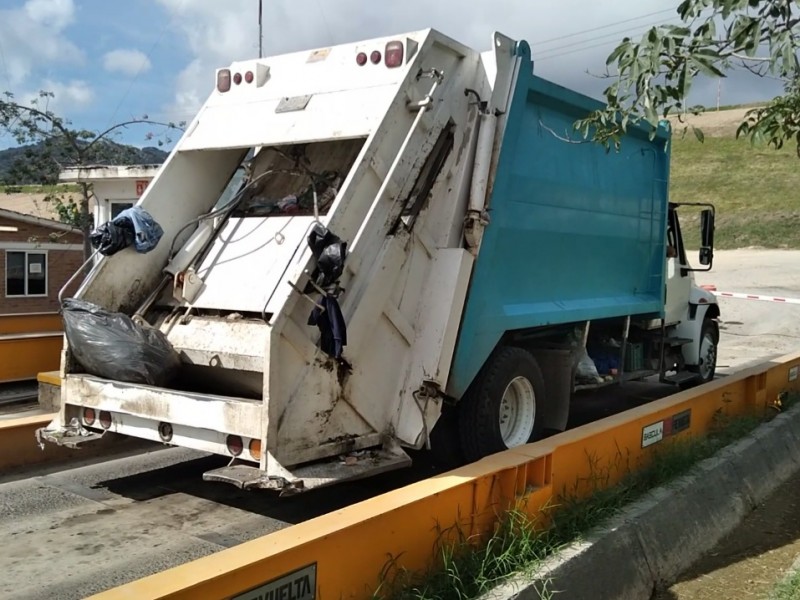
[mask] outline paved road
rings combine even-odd
[[[7,600],[36,599],[77,599],[220,550],[442,472],[423,454],[414,455],[414,467],[365,480],[282,499],[267,492],[244,492],[225,484],[202,482],[202,472],[224,465],[226,459],[179,448],[169,448],[54,472],[53,468],[0,478],[0,538],[7,541],[6,551],[0,554],[0,571],[8,575],[0,580],[0,598]],[[571,426],[576,426],[629,408],[673,392],[671,387],[632,383],[621,389],[582,394],[576,400]]]
[[[202,472],[223,465],[226,459],[180,449],[161,449],[150,453],[54,472],[44,470],[0,478],[0,539],[6,540],[6,550],[0,554],[0,569],[7,575],[0,580],[0,599],[46,599],[76,599],[165,569],[433,475],[439,471],[431,462],[418,455],[412,468],[362,481],[282,499],[264,492],[242,492],[227,485],[202,482]],[[786,353],[798,347],[800,307],[723,299],[723,333],[720,364],[732,368],[765,356]],[[800,260],[800,254],[747,252],[718,254],[715,272],[700,278],[702,283],[716,283],[719,289],[800,296],[800,269],[792,269]],[[632,383],[622,387],[578,395],[569,424],[573,427],[661,398],[674,390],[666,386]]]
[[[347,505],[430,475],[430,465],[419,464],[416,468],[337,488],[334,494],[320,490],[285,500],[264,492],[243,492],[227,485],[202,482],[202,472],[225,464],[224,458],[173,448],[52,473],[40,472],[15,481],[0,480],[0,539],[6,540],[6,551],[0,554],[0,570],[7,575],[0,580],[0,599],[42,598],[58,599],[77,598],[171,567]]]
[[[721,313],[721,334],[719,364],[723,370],[731,370],[746,364],[772,357],[800,351],[800,305],[782,304],[751,300],[719,298]],[[800,251],[762,250],[747,250],[716,252],[714,267],[711,272],[696,274],[699,284],[714,284],[719,291],[736,292],[783,297],[800,298]]]

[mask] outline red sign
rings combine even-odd
[[[136,183],[136,192],[137,196],[141,196],[144,192],[148,185],[149,181],[147,180],[137,180]]]

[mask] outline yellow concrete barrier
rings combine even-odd
[[[39,313],[0,314],[0,334],[28,333],[35,332],[59,332],[63,330],[63,322],[60,314],[56,312],[45,312]]]
[[[0,474],[4,474],[11,470],[33,467],[47,463],[66,462],[77,460],[95,459],[99,457],[116,458],[125,453],[132,452],[140,452],[161,447],[159,444],[141,439],[118,436],[107,438],[78,449],[73,449],[46,443],[43,448],[37,444],[35,434],[36,430],[47,426],[56,415],[50,413],[5,420],[0,420]]]
[[[494,455],[473,464],[342,509],[132,583],[92,596],[94,600],[125,599],[211,599],[234,598],[248,591],[244,598],[369,598],[385,578],[390,578],[395,569],[423,570],[436,560],[436,549],[445,532],[458,528],[468,534],[488,534],[504,511],[522,501],[528,513],[537,517],[559,493],[586,494],[599,485],[598,476],[605,485],[613,485],[627,472],[646,463],[653,451],[673,437],[707,433],[720,417],[762,412],[782,391],[799,389],[800,355],[793,355],[567,432],[536,443]]]
[[[37,375],[37,380],[39,383],[43,383],[59,387],[61,386],[61,380],[59,371],[51,371],[47,372],[39,372]]]
[[[63,343],[63,324],[59,313],[32,313],[28,314],[0,314],[0,383],[36,379],[38,373],[58,369],[60,365],[60,355]]]
[[[8,470],[24,466],[30,466],[50,461],[68,459],[77,452],[49,444],[42,450],[36,442],[35,437],[36,430],[49,424],[55,416],[54,414],[46,414],[7,420],[0,420],[0,474]]]

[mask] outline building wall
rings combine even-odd
[[[92,207],[92,213],[99,208],[95,222],[98,225],[103,223],[112,219],[112,212],[113,204],[117,202],[125,202],[133,204],[137,203],[143,190],[136,188],[141,186],[136,179],[105,180],[97,180],[92,182],[93,190],[99,205],[98,207]],[[143,178],[141,181],[149,182],[152,178]]]
[[[67,233],[42,226],[0,217],[0,226],[16,227],[18,231],[0,231],[0,314],[44,312],[58,311],[58,293],[62,286],[80,267],[83,262],[82,237],[79,233]],[[23,296],[8,297],[6,270],[8,251],[46,252],[46,263],[47,283],[46,296],[27,297]],[[64,294],[67,298],[76,291],[80,281],[79,277]]]

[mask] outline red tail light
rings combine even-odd
[[[107,411],[101,411],[99,415],[99,422],[103,429],[109,429],[112,424],[112,418],[111,414]]]
[[[389,41],[385,48],[385,65],[390,68],[398,67],[402,65],[403,61],[404,51],[403,43],[400,41]]]
[[[217,88],[219,92],[224,93],[231,89],[231,73],[230,69],[220,69],[217,73]]]
[[[252,71],[247,71],[245,74],[244,78],[247,83],[252,83],[254,79],[254,75]]]
[[[381,52],[376,50],[371,53],[370,58],[370,59],[373,64],[377,64],[380,63],[381,59]]]
[[[242,80],[242,77],[240,73],[235,73],[233,76],[233,83],[237,85],[241,84]]]
[[[241,437],[234,435],[228,435],[226,439],[226,445],[229,452],[234,456],[239,456],[242,452],[244,448],[243,441]]]
[[[367,56],[365,52],[359,52],[356,57],[356,61],[359,66],[362,66],[366,64],[367,60]]]
[[[86,407],[83,411],[83,418],[84,422],[87,426],[91,426],[94,424],[96,417],[94,409]]]

